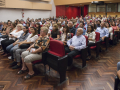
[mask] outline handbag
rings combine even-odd
[[[18,47],[21,49],[25,49],[30,47],[30,44],[23,44]]]

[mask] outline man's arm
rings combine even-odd
[[[106,34],[105,37],[108,37],[109,36],[109,32],[107,28],[105,30]]]
[[[67,45],[70,46],[72,42],[72,38],[67,41]]]

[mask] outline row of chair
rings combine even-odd
[[[46,65],[50,66],[48,67],[53,69],[57,71],[58,71],[58,72],[60,76],[60,83],[61,83],[66,80],[66,73],[68,61],[68,56],[66,55],[65,54],[64,44],[60,41],[56,40],[53,40],[51,37],[50,39],[50,45],[49,50],[42,53],[42,60],[37,60],[33,62],[32,61],[33,65],[34,65],[42,63],[44,66],[44,73],[46,73]],[[88,48],[87,45],[88,41],[88,37],[86,36],[85,35],[86,41],[86,48],[85,48],[81,50],[79,55],[77,55],[72,59],[76,59],[78,58],[82,59],[82,68],[86,66],[87,49]],[[96,32],[95,31],[96,35],[96,41],[95,46],[90,47],[91,50],[95,50],[96,52],[96,58],[100,57],[99,56],[100,44],[101,46],[100,37],[100,33]],[[106,44],[105,45],[107,51],[109,44],[109,38],[106,38],[104,43],[103,41],[102,44]],[[70,35],[73,36],[73,34]]]

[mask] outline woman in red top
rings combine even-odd
[[[114,30],[115,31],[119,31],[119,27],[117,26],[116,25],[114,21],[112,24],[113,31]]]

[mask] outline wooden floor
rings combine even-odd
[[[100,54],[100,58],[98,61],[93,57],[91,60],[87,61],[87,65],[85,68],[81,69],[80,66],[81,65],[80,60],[74,60],[74,66],[71,70],[66,72],[67,74],[67,80],[61,85],[57,84],[59,83],[59,74],[57,74],[54,70],[50,69],[52,70],[49,72],[44,76],[42,75],[43,71],[43,65],[39,65],[35,66],[38,68],[39,67],[41,72],[40,74],[33,77],[32,79],[28,80],[24,80],[23,77],[26,73],[22,75],[17,75],[18,69],[16,70],[11,69],[9,66],[9,64],[11,61],[4,57],[0,56],[0,90],[113,90],[114,88],[114,77],[116,76],[117,66],[117,62],[120,61],[120,43],[116,46],[110,47],[108,51],[107,52],[103,52]],[[48,71],[48,68],[47,69]]]

